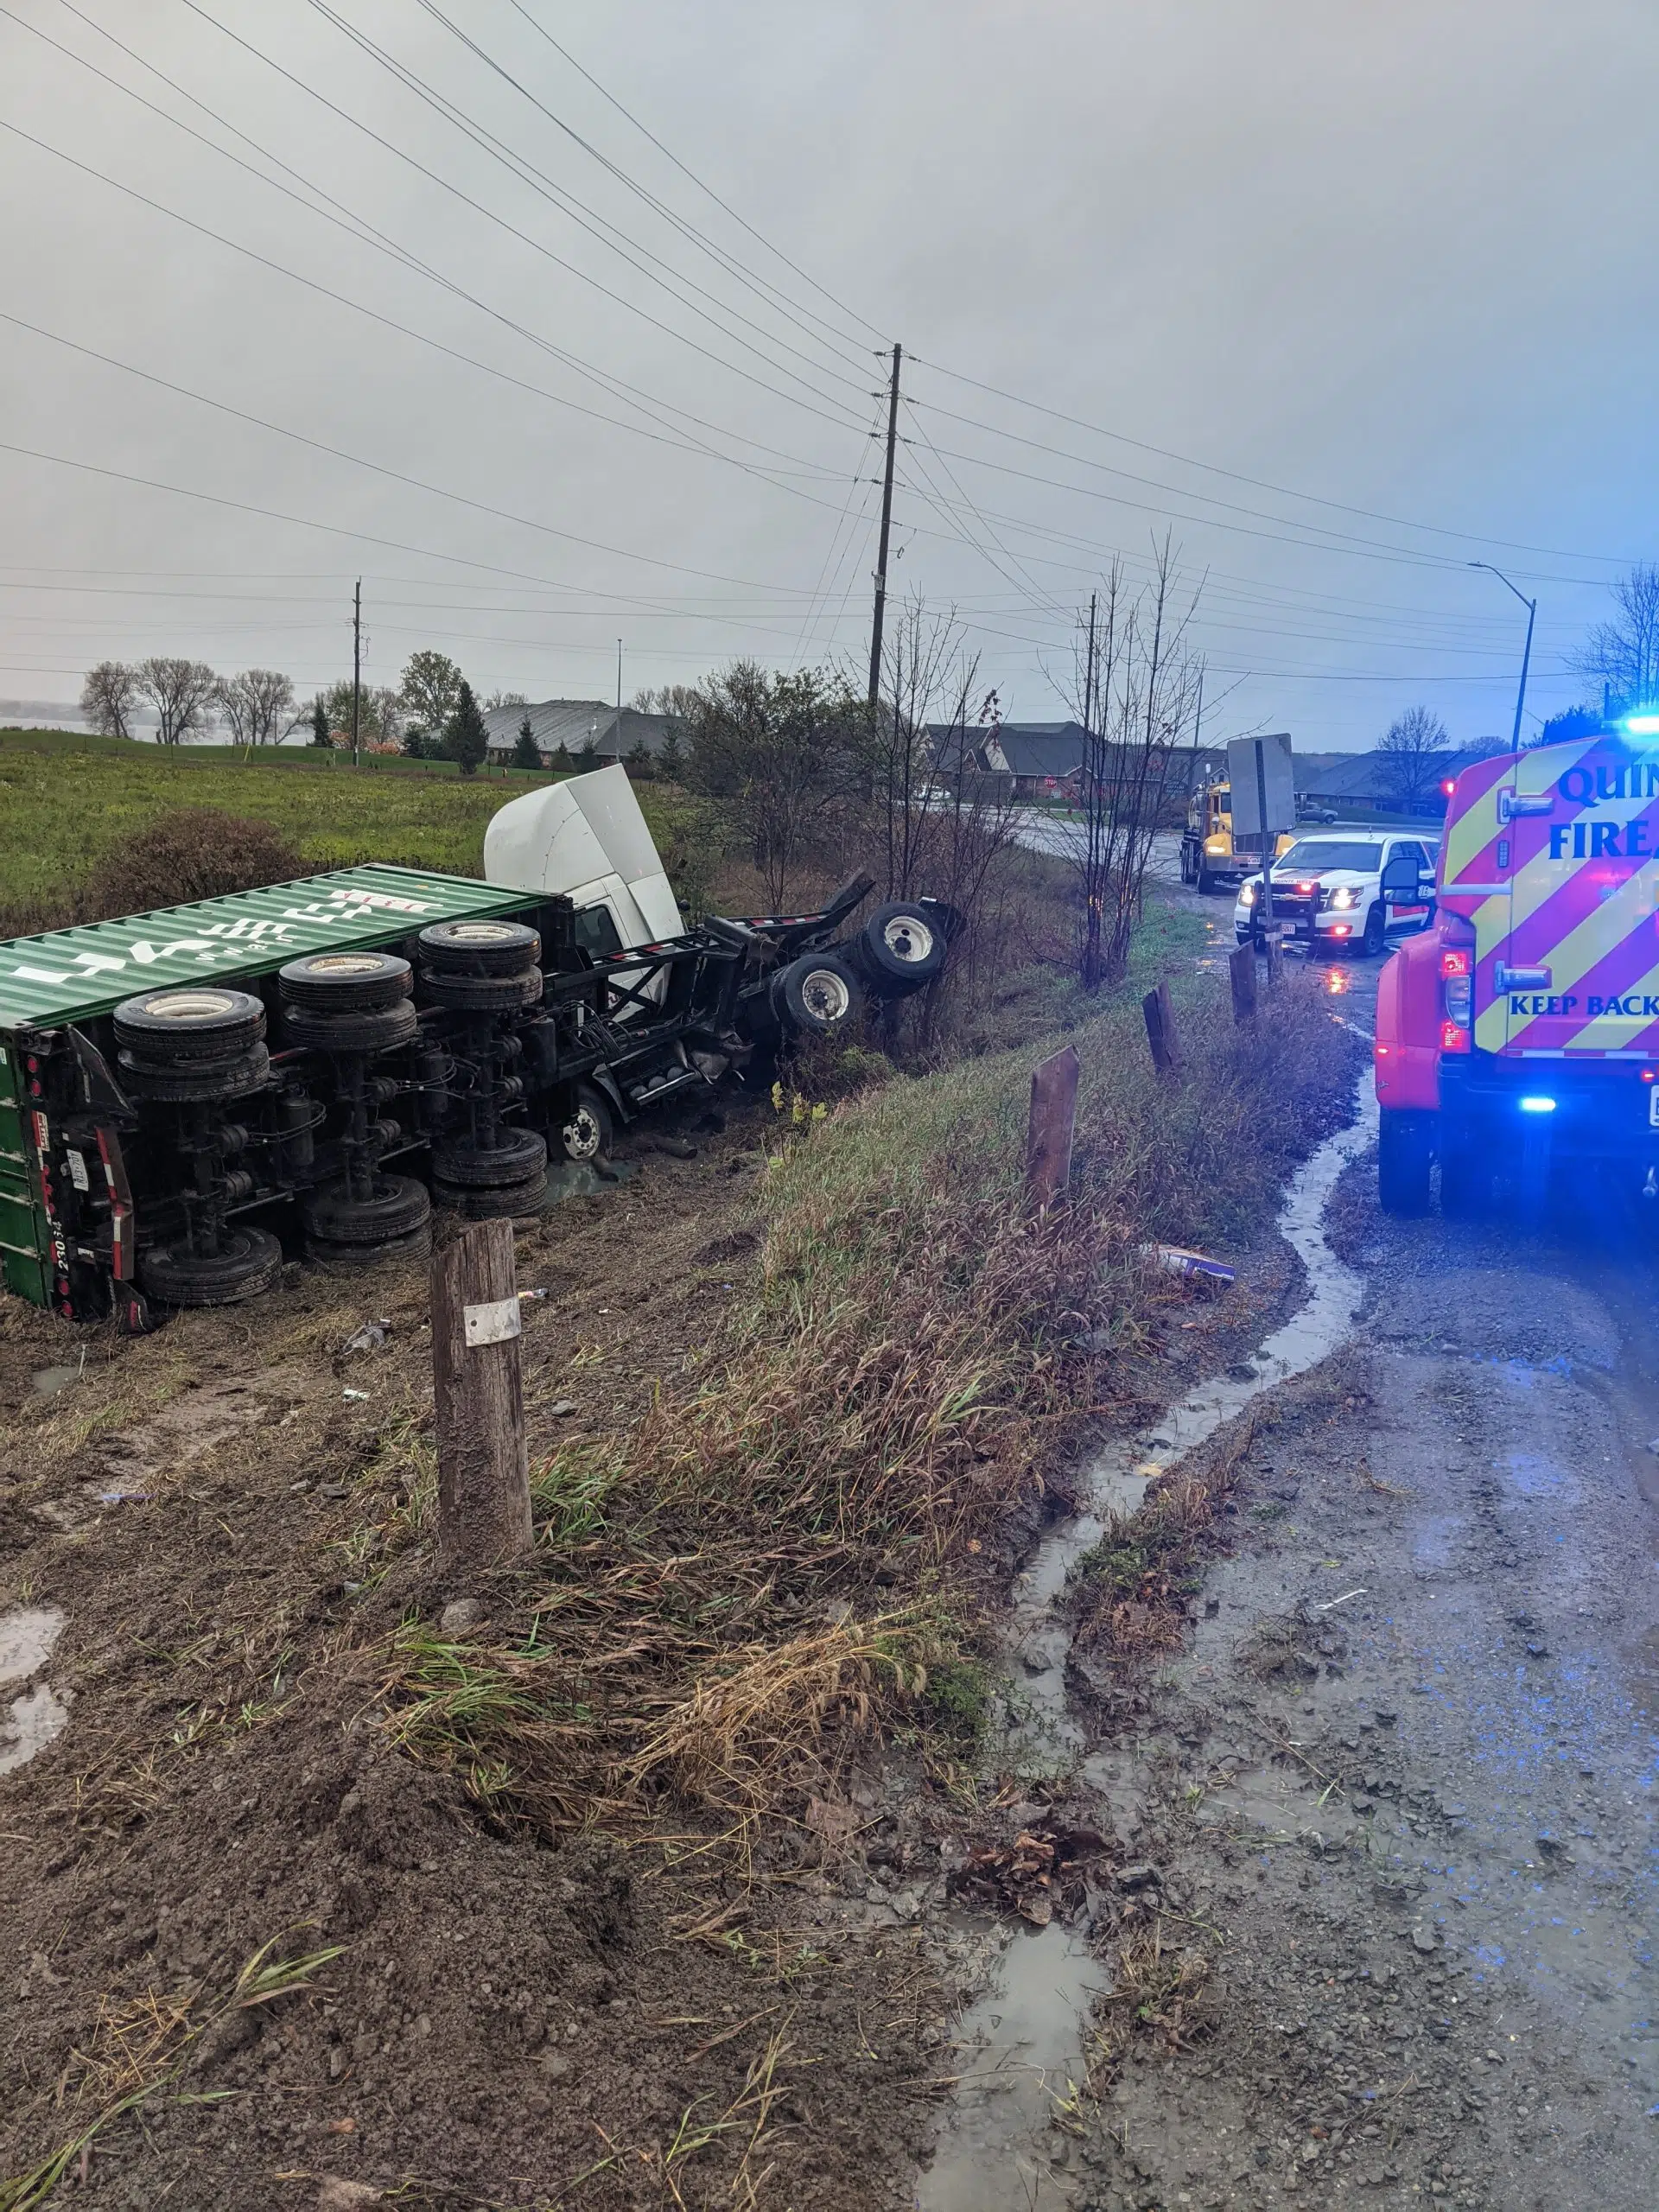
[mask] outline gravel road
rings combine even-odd
[[[1338,1179],[1323,1217],[1330,1259],[1358,1272],[1363,1292],[1349,1342],[1319,1369],[1255,1400],[1233,1537],[1192,1600],[1191,1631],[1130,1722],[1110,1726],[1077,1654],[1066,1673],[1087,1755],[1061,1790],[1068,1818],[1090,1814],[1126,1858],[1155,1869],[1170,1978],[1141,1992],[1147,2035],[1098,2102],[1072,2098],[1090,2030],[1056,2037],[1052,2007],[1033,2006],[1027,1959],[1046,1942],[1072,2020],[1126,1969],[1103,1938],[1092,1974],[1077,1966],[1078,1933],[1015,1934],[961,2037],[992,2091],[946,2123],[944,2156],[917,2200],[937,2212],[1344,2205],[1482,2207],[1488,2212],[1644,2212],[1659,2200],[1659,1863],[1653,1812],[1659,1761],[1659,1239],[1638,1207],[1607,1215],[1565,1194],[1548,1230],[1383,1218],[1369,1157]],[[1341,1013],[1370,1029],[1378,964],[1342,963]],[[1154,2031],[1183,1965],[1197,1986],[1179,2037]],[[1203,901],[1224,948],[1230,904]],[[1038,2098],[1007,2086],[1039,2061]]]

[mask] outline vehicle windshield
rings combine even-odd
[[[1376,873],[1381,860],[1381,845],[1373,842],[1316,839],[1298,842],[1280,859],[1276,868],[1291,872],[1348,869],[1363,873]]]

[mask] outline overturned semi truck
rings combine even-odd
[[[791,1033],[832,1035],[853,1021],[862,1002],[919,989],[938,975],[957,924],[951,910],[927,898],[879,906],[860,930],[837,936],[874,887],[860,875],[816,913],[709,918],[687,928],[623,769],[616,766],[537,790],[502,807],[486,831],[484,881],[372,864],[143,915],[0,943],[0,1278],[6,1290],[75,1319],[107,1319],[142,1332],[168,1308],[235,1303],[270,1288],[289,1257],[352,1267],[425,1249],[435,1202],[471,1217],[533,1214],[546,1202],[548,1160],[602,1162],[616,1129],[674,1097],[741,1074]]]

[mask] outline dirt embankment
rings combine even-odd
[[[425,1531],[432,1471],[423,1279],[301,1276],[246,1311],[185,1317],[144,1344],[80,1336],[14,1304],[3,1314],[0,1560],[8,1606],[57,1618],[54,1644],[15,1679],[60,1701],[61,1733],[0,1783],[7,1847],[0,1976],[0,2171],[23,2177],[8,2207],[45,2202],[58,2182],[110,2205],[341,2205],[394,2187],[409,2204],[886,2206],[906,2202],[953,2070],[942,2024],[976,1961],[935,1938],[948,1899],[995,1916],[1019,1889],[1020,1779],[993,1749],[985,1619],[1051,1503],[1040,1478],[1090,1422],[1155,1411],[1190,1374],[1228,1364],[1271,1323],[1296,1274],[1282,1247],[1234,1231],[1254,1262],[1233,1301],[1205,1302],[1136,1261],[1121,1194],[1148,1165],[1225,1147],[1237,1120],[1220,1059],[1177,1099],[1106,1052],[1111,1113],[1084,1134],[1082,1229],[1019,1230],[1001,1168],[1010,1083],[996,1072],[894,1096],[784,1172],[787,1203],[759,1169],[777,1128],[766,1105],[721,1131],[648,1138],[620,1189],[559,1208],[519,1244],[527,1313],[530,1426],[544,1544],[533,1573],[461,1586],[445,1579]],[[1262,1160],[1292,1153],[1332,1106],[1289,1095],[1274,1041],[1224,1041],[1279,1104]],[[1049,1840],[1066,1913],[1102,1840]],[[903,1141],[933,1113],[962,1143]]]

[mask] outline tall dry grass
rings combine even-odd
[[[1021,1168],[1032,1052],[994,1055],[927,1077],[898,1079],[786,1128],[766,1173],[764,1267],[690,1396],[660,1400],[628,1433],[564,1449],[537,1476],[543,1543],[524,1590],[525,1634],[516,1646],[439,1645],[418,1624],[406,1630],[385,1686],[391,1726],[410,1751],[455,1768],[503,1818],[556,1824],[595,1813],[637,1818],[668,1801],[751,1817],[804,1776],[826,1741],[873,1726],[925,1693],[929,1669],[957,1664],[969,1618],[982,1609],[983,1562],[1016,1509],[1034,1507],[1113,1389],[1113,1368],[1183,1289],[1140,1255],[1145,1241],[1231,1238],[1272,1212],[1287,1166],[1341,1117],[1357,1048],[1304,979],[1294,977],[1262,1023],[1237,1031],[1214,980],[1198,978],[1180,992],[1186,1071],[1174,1082],[1152,1073],[1136,1002],[1125,998],[1071,1033],[1083,1064],[1072,1202],[1038,1223],[1024,1217]]]

